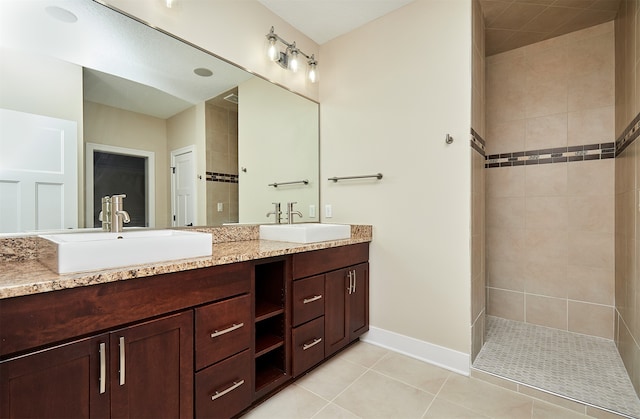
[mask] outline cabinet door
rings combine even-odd
[[[109,392],[107,383],[108,335],[98,336],[60,346],[30,355],[8,360],[0,363],[0,417],[5,418],[21,417],[38,418],[56,417],[75,418],[92,418],[109,417]],[[101,378],[105,384],[101,393]]]
[[[348,269],[352,272],[351,287],[351,292],[347,291],[347,296],[349,300],[348,305],[348,315],[349,341],[352,341],[369,329],[369,274],[368,263],[363,263]]]
[[[349,331],[346,324],[347,314],[347,297],[349,282],[347,268],[335,271],[325,274],[325,356],[329,356],[347,344],[349,340]]]
[[[110,334],[111,352],[111,410],[112,417],[159,418],[184,418],[193,416],[193,315],[191,311],[123,329]]]

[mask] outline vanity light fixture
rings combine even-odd
[[[303,57],[307,60],[307,77],[312,84],[318,81],[318,72],[317,68],[318,64],[314,54],[310,55],[305,54],[304,52],[297,48],[295,41],[292,44],[286,41],[274,32],[274,27],[271,27],[270,31],[266,36],[268,42],[267,51],[267,55],[269,59],[277,63],[284,68],[296,72],[301,68],[300,58]],[[277,44],[278,40],[286,46],[284,51],[279,51]]]

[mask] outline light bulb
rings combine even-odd
[[[309,63],[308,78],[311,83],[315,83],[316,82],[318,77],[317,70],[317,63],[314,61],[310,61]]]
[[[269,40],[269,44],[267,52],[269,59],[273,61],[277,61],[279,57],[279,51],[278,51],[276,43],[277,41],[275,37],[270,37]]]
[[[297,72],[299,68],[299,60],[298,56],[299,54],[296,48],[291,51],[291,56],[289,62],[289,69],[294,72]]]

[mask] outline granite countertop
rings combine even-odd
[[[371,241],[371,226],[352,226],[352,234],[350,239],[304,244],[253,239],[247,240],[243,239],[254,237],[254,235],[247,236],[238,241],[224,241],[230,238],[224,235],[222,239],[213,232],[213,252],[211,257],[178,260],[152,264],[74,273],[60,275],[48,269],[35,258],[19,258],[2,262],[0,273],[0,299],[23,296],[46,292],[118,281],[201,268],[316,250],[367,242]]]

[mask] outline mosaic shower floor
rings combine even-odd
[[[487,333],[485,343],[473,365],[474,368],[533,387],[588,404],[624,414],[633,418],[640,418],[640,401],[636,395],[614,343],[609,340],[488,316],[487,321]]]

